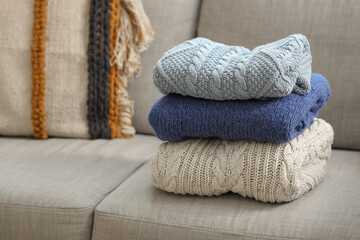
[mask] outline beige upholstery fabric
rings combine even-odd
[[[157,61],[163,54],[167,50],[184,41],[195,37],[196,27],[200,2],[199,0],[174,0],[170,1],[166,0],[147,0],[143,2],[144,8],[151,22],[153,28],[155,32],[154,39],[148,50],[142,54],[142,70],[140,76],[129,83],[129,89],[130,96],[135,103],[135,114],[133,119],[133,123],[138,133],[145,133],[152,134],[154,133],[147,120],[149,111],[156,100],[162,96],[153,84],[152,75],[152,71]]]
[[[90,240],[93,218],[93,212],[97,204],[110,192],[115,188],[145,161],[150,159],[155,152],[159,144],[159,140],[151,136],[136,135],[133,139],[125,140],[120,139],[114,140],[84,140],[54,139],[44,140],[0,138],[0,240],[27,240],[31,239],[42,240],[73,240]]]
[[[222,0],[220,5],[218,0],[205,0],[202,4],[197,35],[228,44],[241,45],[250,48],[296,33],[302,33],[308,37],[313,58],[313,72],[321,73],[329,80],[332,91],[332,97],[319,116],[331,124],[335,132],[334,147],[360,149],[360,96],[359,92],[360,86],[360,27],[360,5],[358,0],[319,0],[315,1],[311,0],[296,1],[274,0]]]
[[[87,53],[89,33],[89,17],[90,1],[85,0],[48,1],[46,56],[45,54],[46,68],[46,113],[47,117],[46,121],[49,136],[89,138],[88,129],[87,114],[88,74]]]
[[[32,27],[33,23],[33,1],[14,0],[10,1],[6,0],[0,0],[0,87],[0,135],[16,135],[31,136],[33,129],[31,119],[31,105],[30,101],[31,97],[32,74],[31,61]]]
[[[318,187],[293,202],[282,204],[267,204],[244,198],[235,194],[229,194],[217,197],[181,196],[161,191],[152,186],[150,179],[150,169],[148,163],[129,178],[98,205],[95,214],[93,240],[108,240],[135,239],[150,240],[163,239],[182,240],[187,239],[200,240],[261,239],[316,239],[323,240],[360,239],[360,190],[359,186],[360,178],[360,152],[334,150],[327,166],[327,174]]]

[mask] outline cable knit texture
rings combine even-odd
[[[309,43],[306,37],[300,34],[295,34],[281,40],[258,47],[251,51],[243,47],[220,44],[204,38],[196,38],[185,42],[167,51],[157,64],[153,71],[153,76],[154,82],[158,89],[164,94],[174,93],[201,98],[217,100],[238,100],[283,97],[293,92],[301,94],[307,94],[310,90],[311,62],[312,60]]]
[[[158,152],[151,162],[152,180],[155,186],[160,189],[178,194],[187,194],[205,196],[217,196],[231,191],[245,197],[253,198],[263,202],[286,202],[294,200],[315,187],[325,175],[325,165],[330,156],[334,133],[331,126],[321,119],[315,119],[314,123],[304,133],[288,143],[261,143],[253,141],[229,141],[216,138],[208,139],[192,139],[181,142],[165,142],[160,145]]]
[[[314,118],[330,96],[330,88],[326,79],[322,76],[318,74],[312,74],[312,88],[311,92],[305,95],[301,95],[294,93],[282,98],[272,99],[266,101],[260,100],[252,100],[242,101],[238,100],[228,101],[223,101],[209,100],[183,96],[175,94],[168,95],[158,100],[154,105],[149,115],[148,119],[156,134],[161,140],[180,141],[195,137],[207,138],[210,137],[219,137],[223,139],[234,140],[253,140],[263,142],[288,142],[303,132],[312,123]]]

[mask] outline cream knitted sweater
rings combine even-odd
[[[179,194],[187,194],[205,196],[217,196],[230,191],[251,198],[265,202],[285,202],[292,201],[315,187],[324,176],[326,161],[330,156],[334,133],[332,127],[322,119],[315,119],[313,124],[301,135],[287,143],[263,143],[251,141],[231,141],[214,138],[210,139],[192,139],[180,142],[165,142],[160,145],[158,152],[151,162],[152,180],[155,186],[163,190]]]

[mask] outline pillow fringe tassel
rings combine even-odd
[[[116,31],[117,35],[116,36],[115,47],[110,59],[110,64],[112,67],[116,64],[119,76],[119,85],[117,89],[118,93],[118,110],[120,113],[119,123],[120,129],[120,137],[125,138],[131,137],[135,134],[135,130],[132,124],[132,117],[134,113],[134,103],[130,98],[127,89],[128,83],[134,76],[139,74],[141,69],[140,53],[148,48],[153,38],[154,33],[149,20],[144,11],[141,0],[121,0],[120,25]]]

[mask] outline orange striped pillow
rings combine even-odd
[[[49,136],[87,138],[127,138],[133,136],[135,131],[131,123],[133,111],[132,103],[126,90],[127,83],[140,66],[139,55],[151,41],[153,32],[139,0],[53,0],[35,0],[31,1],[13,0],[7,2],[0,10],[0,30],[5,37],[0,37],[0,45],[4,50],[0,57],[0,130],[0,135],[29,136],[45,139]]]

